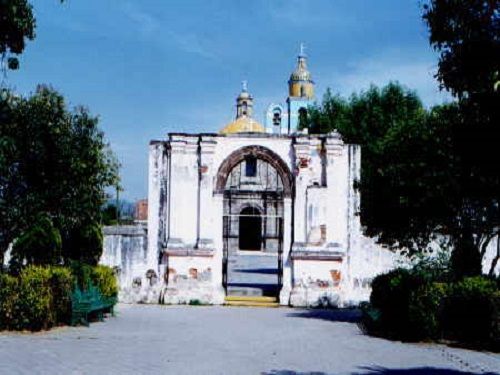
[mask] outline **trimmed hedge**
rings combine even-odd
[[[370,303],[362,306],[364,326],[368,333],[389,338],[411,341],[443,339],[457,341],[462,343],[486,346],[498,350],[500,331],[500,291],[498,281],[492,280],[485,277],[470,277],[454,283],[436,282],[427,274],[412,270],[402,269],[397,269],[376,277],[373,282]]]
[[[10,329],[14,329],[15,322],[17,319],[18,314],[17,305],[18,296],[17,296],[19,288],[18,287],[18,278],[11,276],[7,274],[0,273],[0,330]]]
[[[91,276],[92,284],[96,286],[104,297],[117,297],[118,293],[118,286],[117,279],[114,272],[112,268],[103,265],[99,265],[92,268]]]
[[[442,302],[446,298],[449,288],[448,284],[444,283],[432,283],[426,282],[421,285],[410,293],[408,313],[408,319],[410,330],[408,337],[414,340],[439,339],[441,335]]]
[[[443,323],[443,331],[445,336],[450,339],[462,342],[475,343],[479,343],[489,339],[500,338],[496,319],[500,316],[499,305],[500,295],[500,291],[496,282],[490,279],[482,277],[470,277],[456,283],[451,287],[448,295],[444,302]]]
[[[50,328],[56,325],[69,323],[71,318],[71,296],[73,291],[82,281],[77,278],[83,274],[87,276],[86,285],[95,285],[105,297],[116,297],[118,289],[115,276],[111,268],[103,266],[91,267],[83,264],[79,269],[84,271],[80,274],[73,274],[72,269],[58,266],[29,266],[23,269],[17,277],[6,274],[0,274],[0,330],[27,330],[36,331]]]

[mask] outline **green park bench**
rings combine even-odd
[[[72,294],[72,306],[71,325],[83,324],[88,326],[89,322],[89,318],[92,314],[96,315],[99,321],[103,320],[104,313],[110,313],[114,316],[114,306],[117,301],[117,297],[104,297],[95,286],[90,286],[85,290],[83,291],[79,288],[75,288]]]

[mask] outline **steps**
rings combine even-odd
[[[226,296],[225,299],[225,305],[228,306],[253,307],[279,307],[279,303],[275,297],[255,296]]]

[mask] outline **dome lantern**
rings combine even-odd
[[[298,97],[310,99],[314,97],[314,83],[310,72],[307,67],[307,57],[304,51],[304,45],[305,44],[301,43],[300,48],[300,52],[297,58],[297,67],[292,73],[289,80],[289,93],[290,97]]]
[[[248,91],[247,85],[247,81],[242,81],[242,89],[236,100],[236,120],[228,124],[218,132],[221,134],[250,133],[265,133],[265,127],[252,118],[253,110],[253,98]]]

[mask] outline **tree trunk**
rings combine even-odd
[[[498,262],[500,259],[500,234],[498,235],[497,236],[497,253],[493,260],[492,261],[489,272],[489,276],[494,276],[496,267]]]

